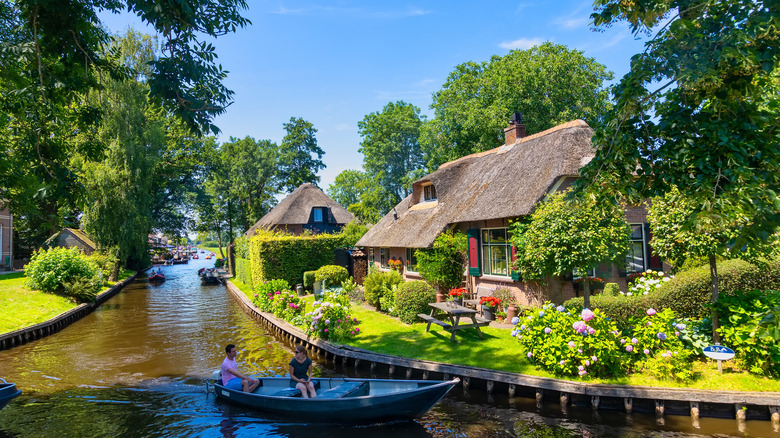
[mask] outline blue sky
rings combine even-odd
[[[349,1],[297,2],[249,0],[249,9],[243,13],[254,24],[215,41],[220,64],[230,72],[225,85],[235,92],[234,103],[215,121],[222,131],[219,141],[226,141],[230,136],[272,140],[280,144],[285,132],[281,126],[293,116],[302,118],[314,124],[327,168],[320,172],[320,186],[325,190],[342,170],[361,168],[362,156],[358,151],[360,140],[356,125],[366,114],[379,111],[390,101],[404,100],[417,106],[431,118],[431,94],[439,89],[456,65],[469,61],[482,62],[494,55],[504,55],[512,49],[526,49],[545,41],[552,41],[582,51],[615,73],[616,81],[628,71],[631,55],[643,51],[643,41],[636,41],[625,26],[615,26],[603,32],[590,31],[592,3],[588,1],[522,2],[494,1],[399,1],[369,2]],[[100,16],[111,31],[122,32],[129,26],[150,33],[133,15],[104,15]]]

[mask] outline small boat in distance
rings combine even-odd
[[[152,283],[161,283],[166,281],[166,278],[164,274],[160,272],[154,272],[149,276],[148,281]]]
[[[16,388],[15,384],[11,383],[7,383],[5,379],[0,378],[1,383],[0,384],[0,409],[4,408],[12,399],[20,395],[22,391]]]
[[[214,388],[215,394],[222,399],[248,407],[268,412],[294,417],[303,421],[361,423],[374,423],[395,420],[410,420],[424,415],[459,382],[459,377],[447,381],[340,378],[312,378],[318,395],[313,398],[302,398],[298,389],[290,387],[290,377],[276,377],[260,378],[260,385],[252,394],[223,387],[219,371],[216,371],[209,382]]]
[[[200,276],[202,284],[221,284],[223,280],[220,273],[216,269],[212,268],[202,268],[198,270],[198,275]]]

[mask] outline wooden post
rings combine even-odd
[[[600,402],[600,397],[598,396],[592,396],[591,402],[592,404],[592,409],[594,410],[598,410]]]
[[[624,401],[624,408],[626,413],[631,414],[633,409],[633,399],[625,396]]]
[[[543,399],[543,393],[542,389],[538,388],[537,387],[535,397],[537,406],[540,406]]]
[[[493,393],[494,385],[495,382],[493,381],[487,381],[486,384],[486,391],[488,394],[492,394]]]
[[[664,401],[660,400],[656,400],[655,403],[655,410],[656,416],[663,416],[664,414]]]
[[[360,359],[357,359],[357,357],[354,361],[354,368],[358,368],[358,367],[360,363]],[[346,365],[346,362],[345,363]]]
[[[462,380],[463,388],[466,390],[468,390],[470,385],[470,378],[468,377],[463,377]]]
[[[388,376],[392,378],[393,375],[395,370],[395,366],[394,365],[390,365],[388,371]]]
[[[377,363],[372,361],[370,365],[370,372],[371,376],[375,376],[376,372],[376,369]]]
[[[769,408],[771,420],[774,432],[775,431],[776,432],[780,431],[780,406],[770,406]]]
[[[516,392],[516,385],[514,384],[510,384],[508,388],[508,393],[509,397],[514,397]]]
[[[424,370],[423,373],[423,380],[428,380],[429,378],[429,372],[428,370]]]
[[[412,368],[407,368],[406,371],[406,377],[404,377],[408,380],[411,379],[412,375]]]

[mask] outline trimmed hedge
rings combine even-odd
[[[334,264],[334,250],[344,246],[344,240],[340,235],[325,234],[305,236],[295,236],[266,232],[259,232],[258,234],[249,238],[249,252],[251,263],[252,280],[254,284],[273,279],[284,279],[290,284],[303,283],[303,272],[314,270],[326,265]]]
[[[315,277],[316,271],[307,271],[303,273],[303,284],[306,290],[312,290],[315,281],[316,275]]]
[[[417,315],[420,313],[427,313],[430,309],[428,304],[435,301],[436,297],[436,292],[433,287],[424,281],[411,281],[401,284],[397,289],[395,295],[395,301],[396,307],[395,312],[401,321],[405,323],[410,324],[420,321]]]
[[[323,283],[323,288],[333,286],[341,286],[342,282],[349,278],[349,274],[346,268],[336,265],[327,265],[322,267],[321,267],[315,271],[315,280]]]
[[[254,284],[252,280],[251,268],[251,264],[250,260],[236,257],[235,261],[236,263],[235,271],[237,280],[246,285],[250,287],[253,292],[255,289]]]

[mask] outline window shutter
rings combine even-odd
[[[654,254],[651,247],[650,243],[652,236],[650,228],[649,223],[644,223],[643,226],[644,230],[645,248],[648,259],[645,263],[647,268],[657,271],[663,270],[662,263],[660,257]]]
[[[469,276],[481,276],[481,261],[480,254],[479,229],[467,229],[468,255],[469,258],[468,271]]]
[[[519,274],[519,273],[514,270],[513,266],[516,260],[516,248],[513,244],[511,247],[511,264],[510,268],[511,278],[516,282],[520,281]]]

